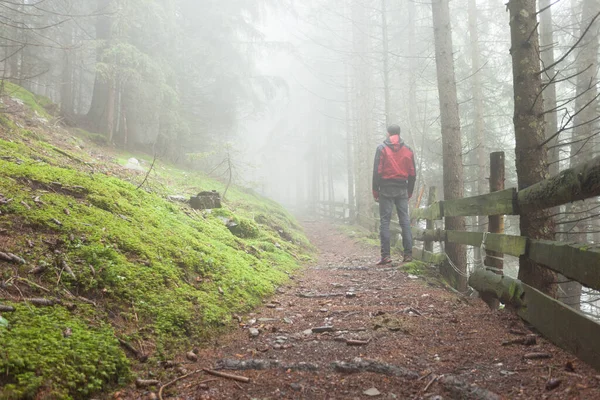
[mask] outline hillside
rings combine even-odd
[[[234,314],[250,310],[275,290],[302,261],[311,258],[310,246],[301,229],[281,206],[244,189],[230,187],[223,209],[197,212],[182,202],[168,200],[170,195],[193,195],[204,190],[223,191],[224,185],[199,173],[182,170],[158,160],[145,183],[140,187],[152,162],[141,155],[126,154],[102,145],[102,136],[63,127],[48,112],[53,106],[50,102],[7,83],[0,116],[0,324],[0,398],[88,398],[94,393],[131,380],[141,362],[151,365],[202,343],[229,325]],[[123,166],[133,155],[141,161],[141,171],[128,169]],[[225,224],[235,222],[236,228],[231,230]]]

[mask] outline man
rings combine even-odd
[[[401,128],[397,125],[392,125],[387,128],[388,138],[384,143],[378,146],[375,157],[372,188],[375,201],[379,203],[380,215],[381,260],[376,265],[382,265],[391,263],[390,240],[390,224],[393,208],[396,208],[399,218],[399,222],[402,232],[402,240],[404,251],[403,262],[412,262],[412,236],[409,218],[408,201],[412,196],[416,179],[414,153],[403,141],[400,137]]]

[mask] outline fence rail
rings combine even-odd
[[[600,196],[600,156],[592,160],[522,190],[497,188],[490,194],[452,200],[438,201],[412,212],[413,219],[426,219],[429,227],[434,227],[433,221],[447,217],[470,216],[489,216],[491,232],[471,232],[434,229],[412,229],[414,239],[428,244],[434,242],[457,243],[485,249],[490,258],[486,258],[486,266],[495,268],[477,270],[469,277],[469,284],[478,291],[515,307],[519,315],[534,326],[553,342],[571,352],[596,368],[600,370],[600,324],[578,311],[571,308],[521,281],[501,275],[502,261],[490,260],[495,256],[505,254],[529,259],[590,288],[600,291],[600,246],[583,243],[567,243],[503,234],[503,215],[522,215],[532,211],[555,207],[580,200]],[[415,248],[413,252],[416,258],[426,262],[444,263],[446,256]],[[503,156],[493,153],[491,177],[504,177]],[[495,160],[501,160],[502,171],[494,171]]]

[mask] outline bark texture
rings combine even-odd
[[[516,146],[516,164],[519,190],[524,189],[548,177],[547,148],[541,145],[545,139],[545,124],[543,112],[542,85],[540,70],[539,49],[539,40],[537,28],[536,0],[511,0],[508,4],[510,14],[511,50],[513,69],[514,97],[514,119]],[[520,225],[521,235],[536,238],[553,240],[554,236],[554,222],[548,210],[531,210],[520,215]],[[519,279],[552,296],[556,296],[555,273],[521,256],[520,260]]]
[[[463,198],[463,172],[461,135],[459,113],[455,78],[449,4],[448,0],[434,0],[432,4],[437,76],[440,103],[443,149],[443,164],[444,196],[446,200]],[[456,267],[466,275],[466,248],[462,245],[451,243],[446,243],[446,252]],[[444,274],[454,285],[459,290],[465,290],[467,285],[466,278],[447,267]],[[465,231],[465,217],[446,217],[445,222],[446,230]]]

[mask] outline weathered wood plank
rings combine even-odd
[[[518,280],[497,274],[491,271],[480,269],[470,275],[469,284],[474,288],[479,291],[485,301],[485,296],[494,296],[504,303],[515,307],[519,316],[534,326],[545,337],[558,346],[570,352],[595,368],[600,370],[600,325],[583,314],[548,296],[526,284]]]
[[[411,210],[410,214],[412,219],[419,219],[442,220],[442,202],[437,202],[426,208],[420,208]]]
[[[600,248],[596,247],[592,247],[588,244],[573,244],[558,242],[539,240],[530,240],[529,245],[528,257],[537,263],[542,264],[555,271],[560,273],[568,278],[575,280],[593,289],[600,290]]]
[[[572,353],[595,368],[600,370],[600,325],[580,312],[573,309],[533,288],[523,283],[522,284],[524,292],[523,299],[525,306],[518,311],[518,315],[530,323],[547,338],[560,347]]]
[[[515,256],[525,255],[527,244],[527,237],[508,235],[488,233],[486,237],[485,244],[486,249]],[[479,232],[445,231],[446,237],[449,242],[464,244],[478,247],[481,246],[483,240],[484,234]]]
[[[600,155],[591,160],[576,167],[561,172],[557,175],[529,187],[518,192],[518,205],[521,212],[549,208],[600,195]]]
[[[445,260],[445,255],[442,253],[433,253],[413,246],[413,258],[417,260],[436,265],[442,264]]]
[[[483,195],[459,199],[447,200],[443,202],[443,217],[467,216],[490,215],[512,215],[517,214],[514,205],[514,200],[516,197],[516,189],[512,188]]]

